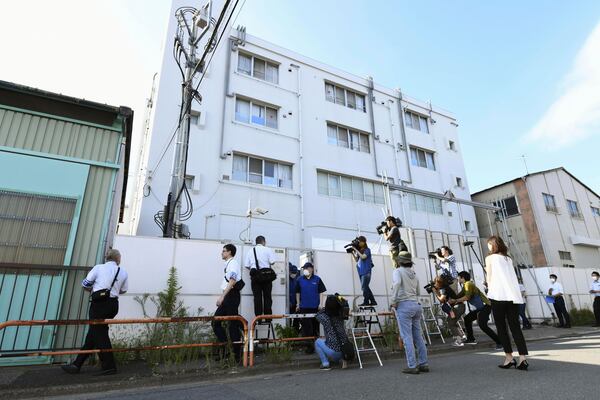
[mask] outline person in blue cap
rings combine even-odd
[[[308,262],[302,266],[302,276],[298,280],[296,288],[296,303],[297,301],[296,312],[305,314],[315,313],[322,308],[325,300],[326,287],[320,277],[314,274],[314,267],[312,263]],[[318,322],[313,318],[303,318],[301,323],[302,327],[302,337],[318,337],[319,329]],[[307,346],[306,353],[310,354],[314,353],[314,342],[310,342]]]
[[[296,293],[296,288],[299,277],[299,271],[297,267],[290,262],[288,263],[289,271],[288,285],[289,299],[289,313],[292,314],[296,313],[297,304]],[[292,320],[292,325],[298,333],[300,329],[300,320],[296,318]]]

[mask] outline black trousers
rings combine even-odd
[[[560,296],[555,298],[554,306],[557,316],[559,320],[559,326],[571,326],[570,319],[570,317],[567,311],[564,299],[562,296]]]
[[[261,315],[268,315],[272,314],[272,298],[271,294],[272,290],[272,282],[258,282],[252,279],[251,284],[251,288],[253,293],[254,301],[254,310],[256,316]]]
[[[519,305],[509,301],[499,301],[491,300],[491,306],[498,333],[498,336],[503,347],[505,353],[512,353],[511,341],[508,332],[509,327],[520,356],[528,354],[526,343],[520,326],[519,317]]]
[[[301,332],[303,337],[315,336],[318,337],[319,335],[319,324],[316,318],[301,318]],[[298,313],[302,314],[317,313],[319,308],[300,308]],[[307,349],[314,349],[314,342],[307,343]]]
[[[496,333],[488,326],[488,322],[491,311],[492,311],[491,306],[487,305],[484,305],[483,309],[479,310],[480,311],[473,310],[467,314],[464,318],[465,328],[467,336],[467,340],[475,340],[473,329],[472,325],[473,321],[477,320],[478,325],[482,331],[488,335],[495,343],[500,344],[500,339]]]
[[[600,325],[600,296],[596,296],[594,299],[593,306],[594,316],[595,314],[596,325]]]
[[[109,336],[109,326],[105,324],[100,325],[89,325],[89,327],[82,350],[103,349],[110,349],[112,348]],[[103,302],[93,302],[90,304],[89,315],[89,320],[100,319],[113,319],[118,313],[118,298],[111,298]],[[102,370],[116,369],[113,353],[101,353],[99,355]],[[73,364],[80,368],[88,358],[90,354],[79,354],[76,358]]]
[[[213,331],[219,342],[222,343],[228,342],[227,332],[223,326],[223,322],[225,322],[228,326],[229,339],[233,342],[241,341],[242,331],[242,325],[240,321],[212,321],[212,325]],[[221,305],[217,309],[214,314],[214,316],[237,316],[241,298],[239,290],[231,289],[225,297]],[[233,349],[235,357],[239,360],[241,353],[241,344],[233,344]]]
[[[300,331],[300,319],[298,318],[293,318],[291,324],[293,326],[296,331]],[[289,309],[289,314],[296,314],[296,304],[290,304]]]

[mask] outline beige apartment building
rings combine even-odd
[[[493,204],[503,209],[495,213],[477,209],[476,217],[481,238],[499,233],[508,243],[516,263],[543,267],[597,268],[600,264],[600,196],[564,168],[562,167],[529,174],[472,194],[473,201]]]

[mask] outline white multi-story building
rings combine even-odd
[[[201,84],[202,104],[194,103],[187,172],[194,213],[186,222],[192,237],[225,240],[247,239],[263,233],[271,245],[304,248],[339,249],[358,233],[377,241],[375,228],[384,217],[384,175],[394,186],[390,196],[393,213],[402,219],[405,226],[477,237],[477,226],[469,192],[455,118],[450,112],[404,95],[399,89],[389,89],[374,83],[371,78],[359,77],[236,30],[218,48]],[[172,57],[172,48],[167,44],[164,54],[152,120],[145,182],[135,188],[141,200],[140,210],[130,209],[131,232],[140,235],[162,235],[153,217],[166,203],[172,163],[172,146],[165,151],[177,122],[180,108],[181,75]],[[252,218],[251,231],[247,230],[249,205],[269,210],[267,214]],[[177,23],[171,17],[166,37],[173,38]],[[465,201],[461,206],[445,197]]]
[[[541,267],[597,268],[600,257],[600,196],[565,169],[561,167],[529,174],[497,185],[473,194],[473,198],[479,201],[497,205],[504,210],[495,218],[491,219],[485,212],[477,212],[477,220],[482,236],[498,234],[512,242],[513,246],[512,253],[519,263]]]

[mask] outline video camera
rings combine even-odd
[[[344,246],[345,249],[347,253],[351,253],[355,250],[353,248],[359,249],[359,239],[360,238],[356,237],[348,244]]]
[[[383,220],[376,228],[376,230],[380,235],[383,234],[388,231],[387,220]],[[394,218],[395,220],[395,225],[400,228],[401,226],[402,228],[402,222],[400,218]]]

